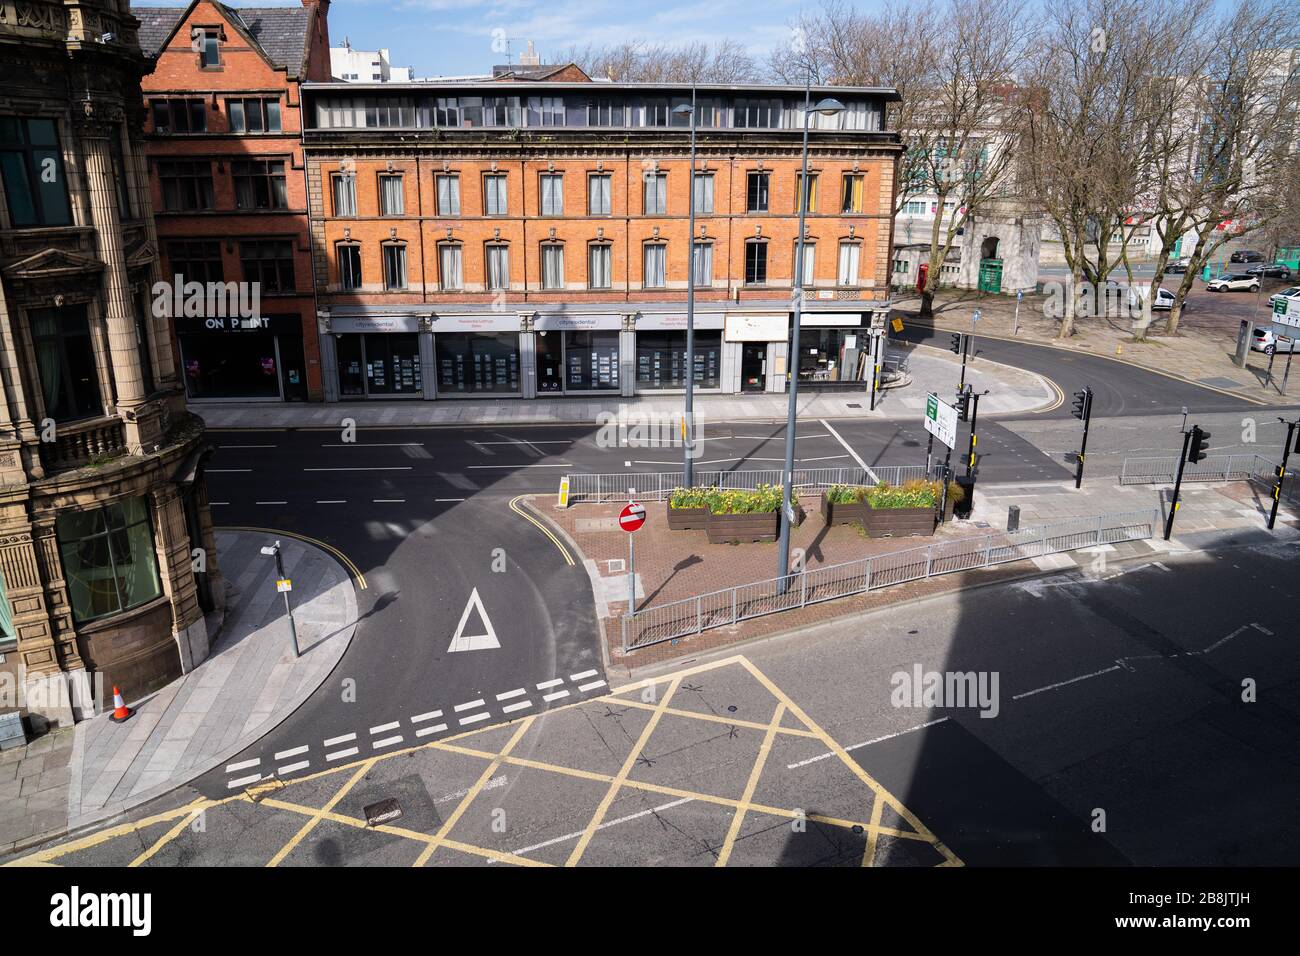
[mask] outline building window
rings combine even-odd
[[[593,289],[610,289],[612,282],[612,250],[610,245],[597,243],[589,246],[589,266],[588,277],[589,287]]]
[[[664,288],[666,283],[666,243],[649,243],[644,246],[644,256],[643,287],[648,288]]]
[[[846,242],[839,243],[839,258],[837,284],[841,286],[856,286],[858,282],[861,244],[856,242]]]
[[[160,161],[157,168],[162,188],[164,209],[168,211],[193,211],[210,210],[213,206],[213,181],[210,161],[177,161]]]
[[[439,246],[440,281],[442,291],[460,291],[463,287],[463,257],[462,246],[458,244],[446,243]]]
[[[847,174],[843,177],[841,209],[843,213],[863,213],[863,176],[859,174]]]
[[[904,260],[893,260],[893,272],[896,274],[906,274],[910,271],[907,262]]]
[[[769,211],[769,184],[770,174],[765,172],[749,172],[747,176],[747,195],[746,208],[748,213],[763,213]]]
[[[150,99],[153,130],[157,134],[196,133],[206,132],[206,115],[205,102],[201,99],[169,99]]]
[[[904,202],[903,213],[907,215],[920,215],[926,213],[926,201],[916,200]]]
[[[663,173],[647,173],[644,178],[644,214],[649,215],[666,215],[667,199],[667,175]]]
[[[339,287],[345,290],[355,290],[360,288],[362,284],[361,261],[361,250],[359,245],[354,243],[339,243],[336,247]]]
[[[501,244],[489,244],[486,248],[486,277],[488,291],[499,291],[509,289],[509,249],[507,245]]]
[[[714,210],[714,175],[710,173],[706,174],[697,173],[694,178],[694,196],[695,210],[697,214],[712,214]]]
[[[694,242],[692,252],[692,282],[695,287],[711,287],[713,280],[713,244],[709,242]]]
[[[203,283],[224,281],[224,272],[219,241],[205,240],[173,240],[167,243],[168,256],[173,274],[179,274],[184,282],[198,282]]]
[[[588,215],[611,215],[611,187],[612,177],[607,174],[593,174],[588,177]]]
[[[230,131],[237,133],[252,133],[271,132],[278,133],[282,131],[281,111],[279,99],[264,99],[260,98],[240,99],[228,98],[226,102]]]
[[[816,243],[805,241],[802,246],[803,261],[802,266],[802,273],[799,279],[803,287],[813,286],[814,275]],[[796,240],[796,251],[800,245]]]
[[[284,160],[244,160],[231,162],[231,168],[237,209],[287,209],[287,192]]]
[[[817,207],[818,177],[816,173],[810,173],[808,177],[808,192],[806,205],[803,211],[806,213],[815,213]],[[798,188],[798,196],[803,196],[803,177],[801,172],[796,177],[796,184]],[[796,198],[796,207],[795,212],[796,214],[800,211],[797,206],[798,198]]]
[[[50,119],[0,117],[0,175],[3,179],[11,223],[13,227],[70,225],[71,218],[66,179],[55,123]]]
[[[542,289],[555,290],[564,289],[564,246],[557,244],[544,244],[542,248]]]
[[[160,597],[162,592],[157,565],[157,553],[146,497],[136,497],[89,510],[60,515],[56,520],[56,532],[74,620],[83,623],[133,608]]]
[[[519,332],[483,333],[440,333],[434,336],[438,391],[445,394],[455,392],[518,393],[520,389]]]
[[[685,331],[638,331],[636,333],[636,385],[638,390],[684,389],[687,379]],[[720,383],[721,332],[696,329],[694,336],[694,361],[693,380],[696,388],[718,388]]]
[[[507,215],[507,177],[502,174],[490,174],[484,176],[484,214],[490,216],[502,216]]]
[[[559,174],[541,174],[540,179],[541,195],[540,204],[542,216],[563,216],[563,176]]]
[[[73,421],[102,415],[104,411],[99,389],[97,372],[85,306],[32,310],[29,314],[37,367],[46,416],[57,422]]]
[[[407,254],[406,245],[399,243],[383,244],[384,279],[385,289],[390,290],[402,290],[407,288]]]
[[[219,44],[220,38],[220,30],[215,28],[207,29],[200,28],[195,31],[195,38],[198,43],[200,62],[200,67],[204,69],[219,69],[221,65]]]
[[[399,216],[404,214],[404,201],[403,178],[401,174],[381,174],[379,178],[380,210],[382,216]]]
[[[444,217],[457,217],[461,216],[460,182],[459,175],[439,175],[435,177],[436,182],[437,214]]]
[[[331,179],[334,207],[334,216],[339,217],[354,217],[356,213],[356,203],[355,176],[348,174],[334,174]]]
[[[767,275],[767,243],[762,241],[748,241],[746,245],[745,266],[745,285],[761,285],[766,283]]]
[[[261,294],[295,292],[294,253],[292,240],[271,240],[244,240],[239,243],[241,266],[245,282],[259,282]]]

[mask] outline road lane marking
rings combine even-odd
[[[280,500],[278,501],[271,501],[256,501],[255,504],[260,505],[286,505],[287,501]]]
[[[323,746],[328,747],[347,742],[356,740],[357,735],[354,733],[350,733],[345,735],[323,740]]]
[[[206,468],[205,472],[210,474],[213,473],[248,473],[253,470],[250,468],[231,468],[227,469],[219,468]]]
[[[348,502],[343,499],[337,499],[335,500],[318,500],[314,503],[321,504],[343,504]]]
[[[226,770],[227,773],[233,772],[254,767],[260,764],[260,758],[255,758],[227,765]]]
[[[434,498],[435,503],[462,502],[466,500],[465,498]]]
[[[579,686],[579,692],[586,692],[593,689],[606,686],[606,682],[602,680],[587,683]]]
[[[533,706],[531,700],[525,700],[520,702],[502,707],[504,713],[512,713],[519,710]]]
[[[569,680],[573,682],[577,682],[597,675],[598,671],[594,669],[589,670],[570,675]]]
[[[395,729],[397,729],[400,725],[399,721],[392,722],[380,725],[370,728],[370,733],[373,735]]]
[[[474,708],[484,706],[485,700],[480,698],[473,701],[455,705],[453,709],[457,713]]]
[[[354,747],[344,750],[326,754],[326,761],[332,761],[356,755],[359,753],[359,749]]]
[[[560,691],[543,695],[543,700],[546,702],[550,702],[555,700],[564,698],[569,696],[569,690],[562,690]]]
[[[1110,667],[1094,672],[1042,687],[1026,692],[1012,696],[1011,700],[1018,700],[1050,690],[1066,686],[1084,680],[1122,669],[1121,665],[1117,664]]]
[[[325,448],[354,447],[367,448],[386,447],[423,447],[425,443],[419,442],[379,443],[323,443],[320,447]]]
[[[467,468],[478,470],[492,469],[496,470],[505,469],[548,468],[571,468],[575,466],[571,463],[565,462],[559,463],[543,463],[525,464],[525,463],[506,465],[479,465],[467,466]]]
[[[828,433],[838,441],[846,450],[850,455],[874,482],[880,482],[876,474],[847,442],[826,420],[823,419],[819,422],[826,428]]]
[[[221,530],[246,531],[275,536],[287,536],[307,543],[325,550],[341,562],[356,580],[358,588],[365,590],[368,586],[365,576],[355,564],[337,548],[321,540],[301,533],[254,526],[222,525],[217,527]]]
[[[259,782],[262,778],[260,774],[256,774],[249,776],[227,782],[228,789],[234,789],[245,786],[249,784]]]
[[[372,499],[372,503],[405,503],[406,499]]]
[[[300,746],[291,749],[274,753],[274,759],[277,761],[302,754],[308,752],[309,746]]]
[[[463,726],[489,718],[490,714],[487,712],[483,712],[460,720],[459,724]]]
[[[224,505],[229,505],[229,501],[209,501],[209,506]]]
[[[416,731],[416,736],[421,737],[442,731],[447,730],[447,725],[445,723],[423,728]]]
[[[693,801],[694,798],[684,797],[661,805],[634,813],[602,823],[596,830],[603,830],[617,825],[662,812]],[[576,831],[512,852],[517,856],[538,850],[581,837],[585,831]],[[498,861],[489,859],[489,865]]]
[[[567,548],[561,541],[546,525],[523,509],[519,504],[525,496],[520,495],[510,501],[509,505],[510,509],[538,528],[556,547],[564,558],[567,565],[572,566],[576,563]]]
[[[273,444],[238,444],[230,445],[222,444],[217,447],[220,449],[255,449],[276,448],[277,446]]]
[[[442,716],[442,710],[435,710],[411,717],[410,719],[412,723],[419,723]]]
[[[297,771],[306,768],[310,765],[310,761],[305,760],[277,768],[277,774],[283,775]]]
[[[843,748],[848,752],[895,738],[948,721],[950,717],[943,717],[893,733],[884,735]],[[828,751],[824,753],[798,762],[787,765],[787,769],[795,769],[836,756],[833,752]]]
[[[404,740],[400,734],[377,741],[373,741],[371,745],[373,749],[379,749],[400,743]]]
[[[322,472],[343,471],[347,472],[360,471],[381,471],[404,470],[412,470],[412,466],[360,466],[356,467],[311,467],[302,469],[305,472]]]
[[[498,701],[503,701],[526,694],[526,688],[518,688],[495,696]]]
[[[535,685],[538,690],[543,690],[562,684],[563,680],[560,678],[555,678],[550,680],[544,681]]]

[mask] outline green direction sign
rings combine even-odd
[[[938,400],[936,396],[932,394],[928,394],[926,400],[926,418],[931,421],[936,420],[938,412]]]
[[[1273,313],[1279,315],[1285,315],[1288,313],[1289,301],[1286,297],[1278,297],[1273,303]]]

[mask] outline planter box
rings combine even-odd
[[[673,508],[669,505],[666,505],[667,524],[670,530],[705,530],[709,512],[708,507],[692,508]]]
[[[836,503],[829,501],[827,493],[823,492],[821,496],[820,511],[824,524],[828,526],[850,524],[865,524],[866,516],[866,506],[864,502]]]
[[[931,507],[884,509],[875,509],[866,504],[866,517],[865,526],[869,537],[899,537],[913,535],[929,536],[935,532],[935,509]]]
[[[771,542],[778,539],[780,519],[779,512],[760,513],[716,515],[711,513],[707,517],[706,530],[709,543],[718,544],[737,542]]]

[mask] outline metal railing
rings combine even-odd
[[[1198,462],[1185,464],[1183,481],[1230,481],[1257,478],[1272,479],[1275,473],[1276,464],[1257,454],[1240,454],[1228,456],[1209,456]],[[1178,456],[1167,457],[1129,458],[1124,459],[1119,478],[1119,484],[1173,483],[1176,478],[1179,460]]]
[[[664,500],[683,483],[683,472],[656,473],[569,474],[569,504],[606,502],[627,499],[631,493],[642,500]],[[868,470],[858,467],[818,468],[796,468],[793,477],[793,485],[800,490],[820,490],[837,484],[874,485],[881,481],[893,484],[901,484],[909,480],[927,477],[926,465],[903,465],[899,466],[873,466]],[[722,489],[754,490],[761,485],[782,485],[783,469],[748,471],[694,471],[694,484],[698,487],[716,487]]]
[[[780,578],[741,585],[639,610],[635,615],[624,614],[621,620],[623,648],[626,652],[719,627],[732,626],[744,620],[934,576],[1040,557],[1051,554],[1124,541],[1148,539],[1160,533],[1160,509],[1147,510],[1071,519],[1040,528],[950,540],[835,565],[813,568],[787,577],[783,591]]]

